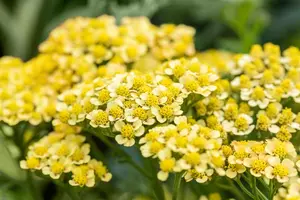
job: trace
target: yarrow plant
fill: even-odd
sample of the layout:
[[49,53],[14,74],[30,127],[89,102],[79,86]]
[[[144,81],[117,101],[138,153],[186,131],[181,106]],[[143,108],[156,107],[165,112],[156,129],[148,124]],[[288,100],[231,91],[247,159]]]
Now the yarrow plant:
[[[153,192],[147,195],[152,199],[167,200],[169,190],[173,200],[179,199],[182,181],[188,182],[184,185],[199,199],[251,199],[260,200],[299,199],[300,194],[299,181],[300,162],[299,158],[300,102],[300,52],[298,48],[291,47],[281,52],[279,46],[269,43],[262,46],[254,44],[248,54],[237,54],[213,50],[205,52],[195,53],[193,42],[194,29],[189,26],[168,24],[157,26],[151,24],[147,18],[124,18],[118,26],[112,16],[102,16],[97,18],[80,18],[70,19],[51,32],[49,38],[39,46],[40,53],[36,58],[24,63],[17,58],[5,57],[1,59],[0,90],[1,103],[0,118],[4,126],[11,126],[17,133],[21,128],[26,139],[22,147],[25,153],[20,158],[20,167],[44,178],[49,178],[59,185],[68,184],[77,188],[96,187],[100,184],[114,179],[114,174],[105,160],[102,151],[110,150],[136,169],[149,182]],[[126,150],[137,148],[142,162],[137,163],[132,154]],[[80,193],[72,193],[71,198],[80,199]],[[168,185],[171,178],[173,182],[173,189],[169,189]],[[153,64],[149,70],[149,63]]]

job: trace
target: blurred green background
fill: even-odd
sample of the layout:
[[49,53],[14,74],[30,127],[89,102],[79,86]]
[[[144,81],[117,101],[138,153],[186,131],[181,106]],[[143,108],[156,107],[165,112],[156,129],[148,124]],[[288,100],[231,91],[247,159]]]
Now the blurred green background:
[[40,42],[44,40],[52,29],[68,18],[76,16],[86,16],[93,17],[105,14],[114,15],[119,20],[124,16],[138,16],[143,15],[149,17],[154,24],[169,23],[184,23],[195,27],[197,31],[195,39],[197,50],[204,50],[210,48],[218,48],[225,49],[237,52],[246,52],[251,44],[256,43],[273,42],[279,44],[283,47],[291,45],[300,46],[300,0],[0,0],[0,31],[1,45],[0,54],[18,56],[25,60],[31,59],[37,52],[37,47]]

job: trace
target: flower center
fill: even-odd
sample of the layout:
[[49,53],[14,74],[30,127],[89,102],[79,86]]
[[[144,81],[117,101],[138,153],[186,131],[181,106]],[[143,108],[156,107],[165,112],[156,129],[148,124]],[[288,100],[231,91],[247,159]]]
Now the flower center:
[[64,169],[64,165],[62,163],[58,162],[54,162],[51,166],[51,171],[55,174],[61,174],[62,173]]
[[147,112],[143,109],[140,107],[136,108],[133,110],[133,116],[138,118],[142,120],[146,120],[147,118]]
[[284,166],[281,164],[276,165],[273,169],[273,174],[276,176],[284,177],[288,175],[289,174],[289,170]]
[[253,91],[252,96],[251,94],[252,99],[257,100],[263,100],[265,98],[265,94],[263,88],[258,86],[259,87],[256,87]]
[[98,96],[98,100],[103,103],[106,103],[110,98],[110,94],[108,90],[106,89],[101,89],[103,90],[99,91]]
[[94,117],[95,124],[99,125],[103,125],[107,124],[109,120],[108,117],[107,113],[103,111],[99,111]]
[[165,172],[171,172],[175,165],[175,160],[171,158],[170,158],[168,159],[167,159],[160,161],[160,169]]
[[267,166],[267,162],[264,160],[254,160],[252,163],[251,167],[254,172],[257,173],[264,171]]
[[130,93],[129,89],[125,86],[122,85],[120,86],[116,89],[116,93],[121,96],[126,97],[128,97]]
[[200,154],[196,152],[191,152],[193,153],[189,153],[184,156],[184,158],[187,162],[188,163],[194,166],[200,164],[201,159]]
[[121,129],[121,135],[125,138],[126,138],[130,139],[134,137],[134,129],[132,125],[128,124],[124,125]]
[[155,106],[159,104],[159,100],[158,97],[152,94],[149,94],[147,98],[146,103],[148,106]]
[[121,107],[116,105],[114,107],[113,105],[109,111],[109,114],[113,117],[117,119],[123,117],[123,111]]
[[170,105],[166,105],[162,107],[159,109],[159,111],[162,116],[162,117],[167,118],[171,118],[173,115],[173,110],[171,106]]
[[246,131],[249,127],[248,121],[244,118],[243,117],[239,117],[235,122],[234,125],[237,129],[242,131]]
[[34,169],[38,167],[39,167],[40,163],[39,159],[33,157],[28,159],[27,158],[26,162],[29,169]]

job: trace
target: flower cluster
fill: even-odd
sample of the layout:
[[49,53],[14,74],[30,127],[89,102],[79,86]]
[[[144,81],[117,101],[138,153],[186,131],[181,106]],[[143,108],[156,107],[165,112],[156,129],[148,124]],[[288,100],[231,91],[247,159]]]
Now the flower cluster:
[[48,54],[41,54],[25,63],[16,58],[6,57],[1,58],[0,63],[0,82],[1,86],[0,93],[0,106],[1,104],[0,120],[10,125],[15,125],[21,121],[27,121],[33,125],[37,125],[44,121],[49,122],[53,117],[55,113],[55,106],[57,95],[63,91],[70,88],[75,84],[83,80],[90,79],[98,74],[97,70],[95,66],[91,67],[92,63],[85,59],[80,57],[76,58],[69,56],[59,56]]
[[194,179],[198,182],[201,183],[208,181],[212,177],[215,168],[217,170],[225,166],[225,158],[219,151],[222,145],[224,135],[219,130],[215,130],[204,125],[198,124],[192,119],[189,119],[185,116],[180,116],[174,118],[174,125],[172,124],[164,126],[159,126],[149,130],[149,132],[142,137],[139,142],[142,145],[140,149],[143,156],[146,157],[158,158],[159,162],[160,170],[157,175],[158,179],[165,181],[171,172],[184,172],[184,177],[186,181],[190,181]]
[[300,179],[298,178],[294,179],[292,179],[292,180],[285,184],[284,185],[283,187],[279,188],[278,193],[274,198],[274,200],[291,200],[295,199],[295,200],[299,199],[300,195]]
[[0,63],[0,103],[1,107],[0,116],[0,120],[12,126],[17,124],[21,121],[27,121],[33,125],[37,125],[44,121],[49,123],[55,114],[56,100],[57,96],[66,90],[71,88],[76,84],[81,82],[90,81],[97,77],[111,77],[118,73],[123,73],[127,71],[127,67],[130,68],[129,64],[133,64],[147,57],[146,54],[152,54],[150,61],[154,62],[181,56],[189,56],[194,54],[193,36],[195,32],[193,28],[182,25],[176,26],[172,24],[166,24],[159,27],[153,26],[147,18],[123,18],[121,26],[116,26],[114,17],[108,16],[102,16],[97,18],[77,18],[68,20],[60,26],[52,31],[48,40],[41,44],[40,49],[40,54],[28,61],[24,63],[18,58],[6,57],[1,58]]
[[[299,173],[300,169],[299,148],[300,115],[299,111],[300,95],[300,52],[297,47],[291,47],[281,52],[279,46],[269,43],[262,46],[254,44],[248,54],[237,54],[213,50],[195,54],[193,42],[194,29],[183,25],[166,24],[159,26],[152,25],[146,17],[124,18],[118,26],[113,17],[105,15],[97,18],[86,18],[80,17],[68,20],[52,32],[47,40],[39,46],[40,54],[27,62],[11,57],[0,58],[0,120],[12,126],[26,120],[35,127],[42,122],[51,122],[54,127],[53,131],[30,146],[25,160],[19,162],[22,168],[40,172],[54,179],[68,180],[71,185],[93,187],[96,179],[108,182],[112,176],[102,162],[91,158],[90,153],[91,149],[84,136],[79,133],[84,129],[86,134],[93,134],[111,147],[109,139],[105,141],[106,136],[113,137],[118,144],[127,147],[138,146],[143,157],[151,159],[159,169],[157,176],[160,181],[166,181],[171,173],[181,176],[188,182],[194,180],[199,183],[210,182],[214,177],[244,185],[243,190],[253,189],[254,193],[245,191],[249,197],[256,199],[255,188],[262,186],[270,188],[270,195],[277,199],[297,199],[299,195]],[[257,194],[264,199],[266,191]]]
[[95,180],[98,179],[107,183],[112,177],[111,173],[109,173],[105,165],[100,161],[91,158],[90,154],[90,144],[85,143],[86,137],[79,134],[80,130],[80,127],[71,127],[64,124],[60,124],[55,127],[55,131],[50,133],[37,142],[30,146],[25,160],[20,161],[21,168],[35,171],[36,170],[41,171],[44,175],[48,175],[53,179],[63,179],[63,174],[71,174],[72,179],[68,181],[70,185],[84,187],[82,186],[93,187],[95,184]]
[[149,19],[145,17],[140,17],[132,18],[126,17],[121,20],[121,24],[118,26],[114,17],[105,15],[96,18],[88,18],[80,17],[68,20],[64,23],[52,31],[48,39],[40,45],[40,51],[44,53],[54,53],[72,55],[76,57],[81,56],[87,57],[96,64],[100,64],[110,62],[124,64],[132,63],[138,60],[143,56],[149,53],[159,60],[164,60],[182,56],[192,56],[195,52],[193,38],[195,31],[193,28],[183,25],[165,24],[158,27],[150,23]]
[[76,87],[61,94],[58,98],[57,109],[58,113],[57,118],[54,122],[68,123],[69,125],[73,125],[87,122],[93,128],[103,128],[116,133],[115,138],[118,143],[127,146],[132,146],[135,142],[135,137],[142,136],[147,128],[156,124],[169,123],[173,121],[175,117],[188,110],[187,106],[198,99],[209,96],[217,88],[214,84],[218,77],[215,73],[209,71],[207,67],[197,68],[201,63],[196,59],[180,59],[170,61],[163,64],[160,73],[156,74],[150,73],[142,74],[138,72],[133,72],[118,74],[112,78],[96,78],[93,82],[85,84],[81,84]]

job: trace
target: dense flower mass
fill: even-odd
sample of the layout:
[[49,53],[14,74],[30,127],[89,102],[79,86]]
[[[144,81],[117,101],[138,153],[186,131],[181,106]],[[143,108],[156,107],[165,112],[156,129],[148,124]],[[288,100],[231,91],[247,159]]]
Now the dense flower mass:
[[73,127],[63,124],[56,124],[54,132],[50,133],[37,142],[30,146],[28,150],[26,159],[21,161],[20,164],[21,168],[32,170],[40,170],[44,175],[48,175],[53,179],[59,179],[64,174],[72,173],[72,179],[68,182],[74,186],[82,186],[93,187],[98,179],[107,183],[112,178],[112,174],[108,172],[106,166],[100,161],[91,158],[90,154],[90,144],[85,143],[86,137],[79,134],[81,127]]
[[131,18],[127,17],[123,18],[120,25],[118,26],[114,17],[105,15],[97,18],[88,18],[80,17],[68,20],[63,24],[52,31],[48,39],[40,45],[40,51],[44,53],[54,53],[72,55],[76,57],[83,56],[97,64],[105,62],[110,62],[124,64],[128,64],[137,61],[143,56],[149,53],[159,60],[164,60],[182,56],[192,56],[195,52],[193,38],[195,31],[193,28],[183,25],[165,24],[158,26],[151,24],[148,18],[144,17]]
[[[44,121],[51,122],[55,130],[29,146],[26,159],[19,162],[22,168],[40,172],[54,179],[67,180],[71,185],[93,187],[97,179],[108,182],[112,176],[102,162],[91,158],[89,151],[93,151],[86,140],[86,135],[100,138],[106,146],[121,154],[126,155],[129,163],[134,162],[119,146],[138,147],[142,156],[154,165],[157,177],[161,181],[165,181],[175,173],[175,182],[178,176],[188,182],[195,180],[198,184],[227,181],[234,187],[238,186],[250,199],[299,199],[299,178],[300,164],[299,153],[300,109],[300,52],[298,48],[291,47],[281,52],[279,46],[269,43],[262,46],[254,44],[248,54],[237,54],[214,50],[195,54],[193,42],[194,29],[183,25],[166,24],[159,26],[152,25],[147,18],[124,18],[118,26],[112,16],[102,16],[97,18],[81,18],[70,19],[51,32],[49,38],[39,46],[41,54],[29,61],[24,63],[17,58],[5,57],[0,60],[0,105],[0,120],[12,126],[24,120],[35,126]],[[199,199],[222,199],[218,193],[212,193],[207,197],[202,195]],[[113,144],[109,137],[113,138],[117,145]]]
[[[10,125],[15,125],[22,121],[28,121],[33,125],[37,125],[44,121],[49,122],[53,117],[55,113],[56,101],[57,96],[67,89],[71,89],[75,84],[86,81],[88,82],[98,77],[110,77],[117,73],[122,73],[133,67],[139,69],[143,69],[147,68],[138,64],[133,66],[134,62],[140,61],[142,64],[147,62],[157,64],[164,60],[182,56],[192,56],[195,52],[193,41],[193,36],[195,32],[193,28],[183,25],[166,24],[159,27],[152,25],[148,19],[143,17],[131,18],[124,18],[119,26],[115,24],[115,19],[110,16],[102,16],[97,18],[77,18],[68,20],[60,26],[52,31],[48,39],[40,45],[40,54],[27,62],[22,62],[20,59],[11,57],[3,57],[0,61],[0,85],[3,86],[0,90],[0,103],[1,107],[0,116],[0,120]],[[157,66],[149,66],[154,69]]]

